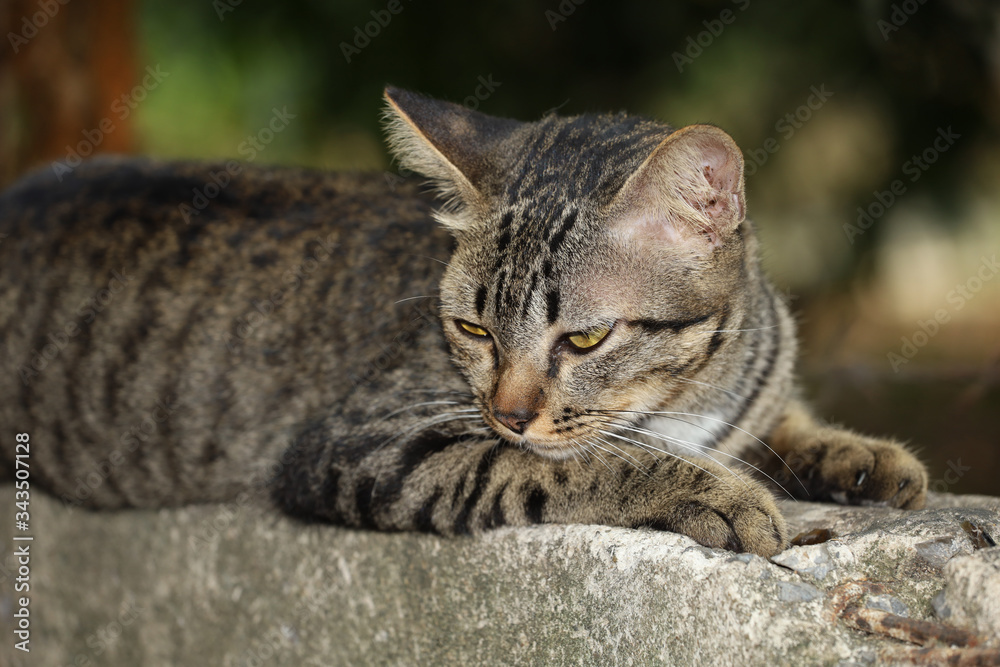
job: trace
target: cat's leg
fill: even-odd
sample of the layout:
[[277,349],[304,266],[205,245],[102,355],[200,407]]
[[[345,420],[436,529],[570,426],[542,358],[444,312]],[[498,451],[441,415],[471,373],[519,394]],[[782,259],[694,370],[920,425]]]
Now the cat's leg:
[[[800,403],[793,401],[789,405],[781,421],[769,439],[769,444],[783,462],[771,466],[773,476],[791,493],[802,499],[832,501],[844,504],[875,504],[910,509],[920,509],[925,503],[928,477],[924,465],[900,444],[891,440],[867,437],[842,428],[821,424],[811,416]],[[789,472],[794,471],[797,481]]]
[[392,437],[406,431],[402,427],[371,435],[369,427],[353,433],[330,422],[307,431],[286,453],[275,491],[276,499],[289,513],[345,525],[390,530],[418,530],[449,534],[475,533],[496,527],[545,523],[580,523],[653,528],[687,534],[703,545],[771,556],[787,544],[785,523],[768,491],[745,475],[732,473],[711,462],[697,460],[700,469],[687,462],[641,454],[595,460],[551,460],[508,444],[430,429],[406,440]]

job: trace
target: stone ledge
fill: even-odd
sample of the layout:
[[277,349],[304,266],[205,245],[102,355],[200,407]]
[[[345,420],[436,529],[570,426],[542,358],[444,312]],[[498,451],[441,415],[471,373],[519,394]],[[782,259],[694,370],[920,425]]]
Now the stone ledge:
[[[31,655],[13,649],[14,595],[9,577],[0,592],[0,620],[4,627],[0,663],[35,665],[133,665],[588,664],[600,665],[689,664],[935,664],[950,657],[1000,665],[1000,550],[988,545],[1000,535],[1000,498],[932,495],[928,509],[918,512],[785,502],[782,507],[794,533],[829,527],[838,537],[825,543],[793,547],[772,560],[704,548],[679,535],[596,526],[553,526],[501,530],[479,538],[447,539],[424,535],[367,533],[326,526],[306,526],[259,507],[203,506],[153,512],[94,513],[66,508],[46,495],[31,498]],[[11,569],[14,495],[10,486],[0,488],[1,563]],[[951,650],[933,637],[971,645]]]

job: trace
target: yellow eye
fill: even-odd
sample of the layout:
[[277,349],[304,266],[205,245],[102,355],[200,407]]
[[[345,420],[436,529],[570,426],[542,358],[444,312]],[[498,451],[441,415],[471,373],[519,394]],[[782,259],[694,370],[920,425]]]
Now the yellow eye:
[[468,322],[460,320],[456,322],[463,330],[475,336],[482,337],[488,337],[489,333],[483,328]]
[[568,336],[568,340],[573,347],[582,350],[591,348],[597,345],[607,336],[611,329],[610,327],[602,325],[589,331],[573,333]]

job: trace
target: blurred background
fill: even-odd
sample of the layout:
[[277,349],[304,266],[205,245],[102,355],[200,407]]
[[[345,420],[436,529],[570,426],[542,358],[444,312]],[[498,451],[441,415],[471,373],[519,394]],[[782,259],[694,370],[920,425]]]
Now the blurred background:
[[3,0],[0,16],[0,186],[33,168],[56,169],[98,152],[136,153],[167,158],[236,159],[334,169],[382,171],[388,181],[398,178],[384,151],[379,125],[381,87],[390,82],[495,114],[533,120],[553,108],[564,114],[626,110],[681,125],[712,121],[732,133],[746,156],[749,211],[764,239],[767,268],[801,319],[802,379],[821,416],[873,434],[890,434],[914,444],[931,470],[932,490],[1000,494],[1000,76],[1000,7],[989,0],[866,0],[804,3],[739,0],[664,3],[557,0],[480,5],[449,0],[426,4],[409,0],[286,0],[278,4],[231,0]]

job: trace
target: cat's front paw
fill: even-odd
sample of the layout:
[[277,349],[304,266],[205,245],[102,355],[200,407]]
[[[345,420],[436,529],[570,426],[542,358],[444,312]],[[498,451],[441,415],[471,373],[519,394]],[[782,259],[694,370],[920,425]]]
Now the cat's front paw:
[[722,548],[741,553],[752,553],[765,557],[773,556],[786,548],[788,544],[786,523],[770,493],[755,483],[745,484],[743,480],[730,477],[727,482],[719,482],[710,490],[691,494],[681,498],[672,497],[660,511],[661,517],[652,523],[653,527],[688,535],[701,544],[709,547]]
[[897,443],[860,436],[851,432],[834,429],[823,429],[810,451],[811,464],[804,469],[804,481],[816,499],[831,500],[842,504],[875,505],[909,509],[921,509],[925,503],[928,478],[925,467],[909,452]]

